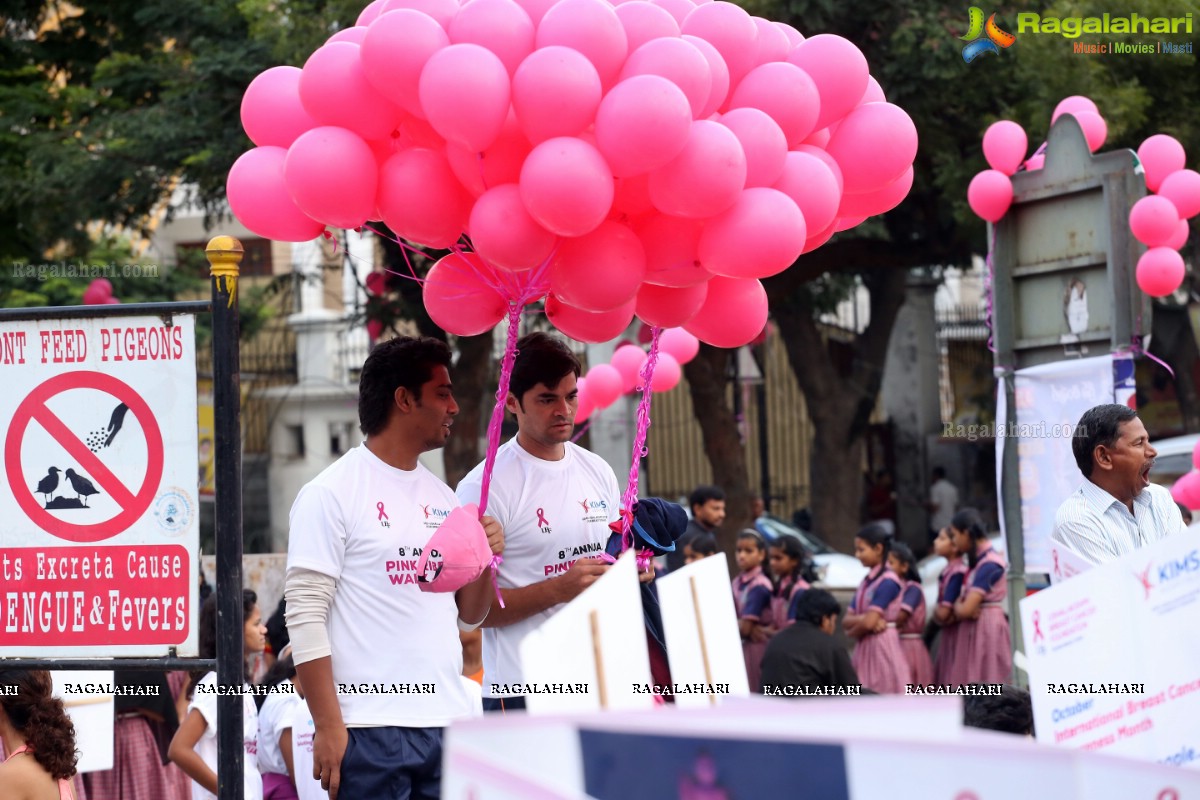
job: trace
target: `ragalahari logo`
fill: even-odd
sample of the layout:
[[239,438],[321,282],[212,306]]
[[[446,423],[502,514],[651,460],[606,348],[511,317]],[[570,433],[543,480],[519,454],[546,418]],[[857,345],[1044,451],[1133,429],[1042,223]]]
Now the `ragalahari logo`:
[[995,13],[988,17],[985,24],[983,11],[977,7],[970,7],[969,12],[969,31],[959,39],[969,42],[962,50],[964,61],[969,63],[985,53],[999,54],[1001,49],[1007,49],[1016,41],[1015,36],[1003,30],[997,25]]

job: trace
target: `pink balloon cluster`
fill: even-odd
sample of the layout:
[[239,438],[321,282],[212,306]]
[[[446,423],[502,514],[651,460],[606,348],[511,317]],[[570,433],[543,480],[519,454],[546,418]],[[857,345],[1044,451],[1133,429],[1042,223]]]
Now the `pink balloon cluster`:
[[1129,218],[1130,228],[1135,238],[1149,248],[1138,260],[1136,277],[1139,287],[1151,296],[1162,297],[1173,293],[1180,287],[1185,276],[1185,265],[1179,251],[1186,243],[1190,234],[1188,220],[1200,213],[1200,173],[1185,168],[1186,154],[1182,145],[1170,135],[1156,134],[1146,139],[1137,150],[1148,190],[1155,193],[1139,200],[1131,209]]
[[113,296],[113,288],[111,282],[104,278],[96,278],[89,283],[82,296],[83,305],[119,304],[121,301],[117,298]]
[[[594,365],[579,382],[579,405],[576,417],[577,422],[585,421],[593,411],[606,408],[622,395],[638,388],[641,371],[649,358],[643,348],[635,344],[625,344],[615,350],[609,362]],[[682,376],[682,366],[696,356],[701,341],[681,327],[663,330],[659,339],[659,349],[650,387],[654,393],[669,391],[677,386]]]
[[1193,464],[1195,468],[1177,479],[1170,491],[1174,500],[1190,509],[1200,509],[1200,442],[1193,451]]
[[651,326],[682,326],[712,345],[734,348],[756,337],[766,323],[767,303],[760,279],[779,273],[833,235],[898,205],[911,189],[917,144],[916,128],[904,110],[887,102],[860,50],[834,34],[805,37],[788,25],[754,17],[732,2],[680,0],[434,0],[374,0],[352,28],[337,33],[300,68],[281,66],[264,71],[248,86],[241,108],[243,127],[256,146],[234,164],[226,184],[232,211],[247,227],[268,238],[297,241],[315,238],[325,226],[354,227],[379,219],[409,242],[436,248],[452,248],[465,232],[475,253],[445,258],[428,278],[439,324],[455,334],[477,329],[495,317],[496,298],[508,303],[505,274],[548,271],[547,315],[561,331],[584,342],[608,341],[621,333],[636,315]]

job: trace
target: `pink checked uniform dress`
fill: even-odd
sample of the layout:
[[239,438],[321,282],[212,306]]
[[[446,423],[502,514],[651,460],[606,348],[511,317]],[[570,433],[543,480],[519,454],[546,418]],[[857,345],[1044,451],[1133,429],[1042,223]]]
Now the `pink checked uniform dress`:
[[[741,573],[732,582],[736,613],[739,620],[748,619],[767,626],[771,620],[771,603],[772,585],[760,566],[749,571]],[[756,693],[761,692],[761,663],[768,642],[754,642],[749,639],[742,639],[743,651],[750,691]]]
[[[953,622],[941,628],[934,670],[934,681],[938,684],[962,684],[965,673],[965,649],[961,647],[962,635],[962,626],[957,622]],[[968,570],[964,559],[960,557],[951,560],[939,576],[938,606],[952,609],[954,603],[961,594],[962,583]]]
[[852,663],[862,685],[880,693],[903,693],[906,684],[910,683],[910,670],[902,649],[895,623],[902,601],[901,585],[897,575],[882,564],[871,570],[858,589],[851,606],[853,613],[864,614],[871,610],[880,612],[888,624],[884,632],[867,635],[858,640],[852,658]]
[[910,669],[912,682],[925,685],[933,681],[933,665],[923,639],[923,635],[927,613],[923,590],[919,581],[906,581],[902,597],[901,609],[909,612],[909,617],[899,632],[901,648],[904,653]]
[[808,589],[810,585],[804,580],[799,578],[793,579],[789,576],[785,576],[781,581],[779,587],[772,592],[770,605],[771,621],[770,625],[778,632],[794,623],[794,618],[790,615],[790,610],[797,596]]
[[983,593],[983,605],[978,619],[961,622],[961,647],[965,648],[964,664],[965,682],[1004,683],[1011,679],[1012,665],[1012,654],[1009,623],[1003,604],[1007,594],[1006,572],[1007,564],[1002,556],[989,547],[978,559],[975,567],[968,572],[964,581],[962,598],[972,592]]

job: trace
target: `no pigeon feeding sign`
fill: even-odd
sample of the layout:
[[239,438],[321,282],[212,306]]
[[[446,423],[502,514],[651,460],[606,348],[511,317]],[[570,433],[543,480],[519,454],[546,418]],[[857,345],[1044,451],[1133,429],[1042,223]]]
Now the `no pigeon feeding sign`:
[[0,656],[164,656],[172,646],[181,657],[196,654],[195,608],[198,537],[198,463],[194,317],[178,314],[169,319],[139,316],[0,322],[0,414],[5,478],[0,493]]

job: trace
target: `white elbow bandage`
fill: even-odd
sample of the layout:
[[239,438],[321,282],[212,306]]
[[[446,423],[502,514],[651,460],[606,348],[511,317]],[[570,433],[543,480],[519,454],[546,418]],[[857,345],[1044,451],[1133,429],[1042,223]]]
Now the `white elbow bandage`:
[[294,663],[299,664],[332,655],[328,629],[328,617],[336,589],[335,578],[315,571],[294,567],[287,570],[285,580],[286,620]]

